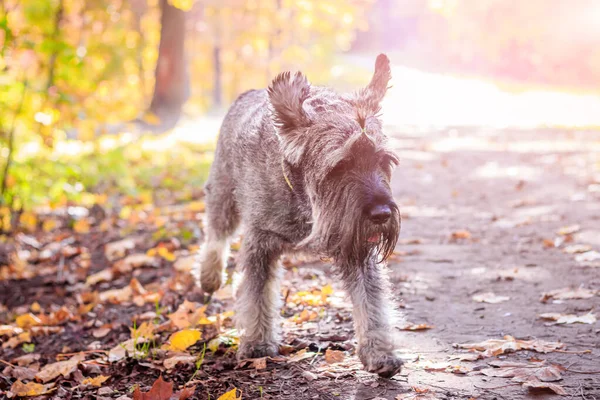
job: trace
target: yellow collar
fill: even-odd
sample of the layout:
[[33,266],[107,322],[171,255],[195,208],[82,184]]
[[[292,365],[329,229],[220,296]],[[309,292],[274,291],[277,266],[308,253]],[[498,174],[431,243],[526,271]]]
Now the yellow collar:
[[293,191],[293,187],[287,175],[286,175],[284,163],[284,159],[282,157],[281,161],[282,173],[285,180],[290,189]]

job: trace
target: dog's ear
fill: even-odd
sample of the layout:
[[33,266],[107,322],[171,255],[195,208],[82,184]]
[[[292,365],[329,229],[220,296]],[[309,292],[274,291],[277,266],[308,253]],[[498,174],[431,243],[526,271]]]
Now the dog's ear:
[[391,76],[390,59],[384,54],[380,54],[377,58],[375,64],[375,69],[374,74],[369,84],[358,92],[357,97],[357,104],[359,108],[359,113],[361,118],[365,118],[370,115],[376,115],[380,110],[380,104],[386,94]]
[[285,134],[297,128],[309,125],[309,119],[303,108],[303,104],[310,92],[310,85],[307,79],[302,73],[298,72],[292,76],[290,72],[285,72],[278,75],[272,82],[268,88],[268,93],[273,112],[273,119],[275,124],[279,129],[280,133]]

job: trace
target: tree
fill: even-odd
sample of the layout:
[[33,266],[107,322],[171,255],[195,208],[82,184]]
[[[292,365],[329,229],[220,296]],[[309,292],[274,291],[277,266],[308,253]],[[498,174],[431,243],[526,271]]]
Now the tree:
[[175,125],[181,114],[182,107],[189,96],[189,74],[185,52],[186,20],[186,12],[174,6],[167,0],[160,0],[161,18],[160,41],[155,73],[155,85],[150,110],[154,114],[161,120],[161,129],[168,129]]

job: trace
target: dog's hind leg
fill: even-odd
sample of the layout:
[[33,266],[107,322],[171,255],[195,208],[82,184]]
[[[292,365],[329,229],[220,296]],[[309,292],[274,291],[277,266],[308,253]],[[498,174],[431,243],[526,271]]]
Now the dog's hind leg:
[[238,359],[256,358],[278,354],[280,308],[282,303],[280,291],[280,271],[278,260],[283,247],[280,239],[274,235],[254,229],[246,232],[239,255],[238,263],[243,269],[243,278],[237,291],[236,308],[236,323],[241,332],[239,349],[237,355]]
[[229,244],[228,240],[238,227],[240,218],[233,194],[233,182],[228,173],[219,167],[217,158],[211,171],[211,175],[205,189],[206,196],[205,203],[206,210],[204,231],[205,235],[205,240],[200,250],[198,262],[195,266],[195,275],[204,292],[211,294],[221,287],[223,276],[223,271],[226,264],[229,250]]

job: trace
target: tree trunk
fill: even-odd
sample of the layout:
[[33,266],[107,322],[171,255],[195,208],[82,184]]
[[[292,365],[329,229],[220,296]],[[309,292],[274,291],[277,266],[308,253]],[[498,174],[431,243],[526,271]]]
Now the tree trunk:
[[168,0],[160,0],[161,12],[161,35],[155,75],[156,81],[150,111],[157,115],[161,121],[161,128],[168,129],[175,125],[180,116],[182,107],[189,96],[189,79],[185,53],[185,35],[186,21],[185,12],[169,4]]

